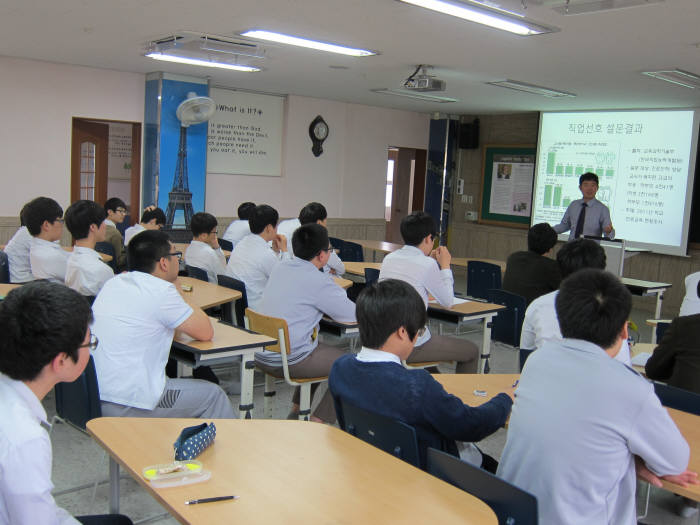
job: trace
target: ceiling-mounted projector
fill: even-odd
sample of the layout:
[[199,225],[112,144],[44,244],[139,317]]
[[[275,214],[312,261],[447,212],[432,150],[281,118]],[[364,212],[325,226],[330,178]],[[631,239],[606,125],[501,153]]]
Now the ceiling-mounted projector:
[[408,77],[404,82],[403,87],[408,90],[423,92],[446,91],[446,82],[435,77],[427,74],[426,69],[427,66],[419,65],[411,76]]

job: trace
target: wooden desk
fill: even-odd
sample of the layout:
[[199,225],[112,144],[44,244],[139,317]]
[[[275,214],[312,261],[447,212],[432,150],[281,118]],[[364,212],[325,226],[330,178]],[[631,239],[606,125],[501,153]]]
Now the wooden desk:
[[333,277],[334,282],[342,288],[347,290],[347,289],[351,287],[353,283],[353,281],[339,277],[335,276],[337,277]]
[[434,318],[456,323],[458,327],[462,322],[482,319],[483,330],[482,341],[482,347],[479,362],[479,373],[484,373],[486,364],[490,356],[491,324],[491,320],[501,310],[505,309],[505,306],[494,304],[475,301],[469,301],[456,304],[450,308],[446,308],[434,302],[430,302],[428,306],[428,316]]
[[[653,354],[654,351],[657,345],[654,343],[637,343],[630,347],[630,357],[633,358],[637,355],[641,353],[646,353]],[[640,374],[645,376],[645,366],[639,366],[631,365]]]
[[[188,247],[189,247],[189,243],[172,243],[173,247],[176,251],[182,252],[183,256],[183,262],[184,260],[184,254]],[[230,251],[221,249],[227,259],[230,257],[231,253]]]
[[361,245],[362,247],[373,251],[373,262],[376,262],[376,256],[377,252],[381,252],[385,254],[390,253],[399,249],[403,247],[403,244],[397,244],[384,241],[368,240],[349,239],[345,239],[345,241],[355,243]]
[[381,269],[381,262],[344,262],[345,270],[346,274],[357,276],[364,278],[364,272],[365,268],[371,268],[379,270]]
[[341,338],[351,338],[359,336],[359,327],[357,323],[342,323],[325,316],[320,319],[320,331],[330,333]]
[[[187,486],[157,489],[142,477],[142,469],[148,465],[173,461],[173,443],[183,428],[202,421],[189,419],[98,418],[87,422],[88,433],[110,454],[110,512],[119,512],[119,464],[182,524],[266,524],[280,523],[291,525],[386,523],[496,524],[497,520],[490,508],[480,500],[332,426],[306,422],[282,420],[216,420],[217,434],[215,442],[197,458],[212,475],[208,481]],[[235,495],[240,499],[197,505],[184,505],[186,500],[222,495]]]
[[[485,375],[465,374],[437,374],[432,376],[441,383],[447,392],[451,393],[460,398],[465,403],[469,405],[481,405],[499,393],[507,389],[519,378],[519,374],[489,374]],[[667,409],[670,415],[690,446],[690,460],[688,468],[696,472],[700,471],[700,417],[689,413],[673,409]],[[691,485],[685,488],[662,480],[664,488],[675,493],[700,502],[700,485]],[[473,394],[474,389],[487,390],[487,397],[480,397]]]
[[1,284],[0,285],[0,298],[4,298],[11,290],[20,286],[22,285],[20,284],[7,284],[3,283]]
[[277,343],[275,339],[211,319],[214,330],[214,338],[210,341],[201,341],[195,340],[182,333],[177,333],[170,355],[177,360],[190,366],[212,365],[230,362],[240,356],[242,360],[240,371],[241,396],[239,406],[239,418],[252,418],[254,409],[253,396],[254,370],[254,352],[264,350],[265,346]]
[[[623,284],[627,287],[631,294],[639,296],[656,295],[656,304],[654,318],[660,319],[663,298],[665,291],[673,285],[669,283],[654,282],[622,277],[621,280]],[[656,343],[656,333],[654,329],[652,333],[651,343]]]
[[[176,282],[176,287],[185,301],[191,306],[205,309],[231,302],[241,298],[241,292],[232,289],[189,277],[180,276]],[[183,291],[181,287],[182,283],[192,286],[192,291],[188,292]]]

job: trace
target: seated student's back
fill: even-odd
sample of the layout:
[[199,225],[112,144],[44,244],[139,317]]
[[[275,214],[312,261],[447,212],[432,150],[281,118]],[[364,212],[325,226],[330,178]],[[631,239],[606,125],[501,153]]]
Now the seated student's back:
[[62,237],[63,227],[63,210],[55,200],[44,197],[38,197],[26,205],[24,211],[24,218],[29,232],[33,237],[30,249],[30,263],[33,276],[37,279],[45,279],[55,282],[63,283],[65,278],[68,254],[58,243]]
[[30,256],[30,252],[32,237],[27,228],[23,216],[26,205],[20,213],[20,220],[21,226],[9,241],[4,250],[8,257],[10,276],[10,283],[23,283],[31,281],[34,277],[31,271]]

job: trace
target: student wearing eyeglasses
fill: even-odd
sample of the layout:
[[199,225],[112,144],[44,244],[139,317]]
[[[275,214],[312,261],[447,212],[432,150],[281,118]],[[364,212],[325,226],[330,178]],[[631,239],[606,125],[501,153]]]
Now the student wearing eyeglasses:
[[111,243],[114,250],[114,256],[118,272],[126,268],[126,253],[122,236],[116,226],[117,224],[121,224],[125,219],[127,212],[126,204],[120,198],[115,197],[108,199],[105,203],[104,208],[107,214],[106,222],[107,226],[105,241]]

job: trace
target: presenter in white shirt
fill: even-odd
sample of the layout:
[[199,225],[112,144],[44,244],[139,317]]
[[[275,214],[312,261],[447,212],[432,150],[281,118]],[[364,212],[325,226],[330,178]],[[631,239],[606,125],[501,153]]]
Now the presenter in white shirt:
[[231,222],[222,237],[223,239],[232,243],[233,247],[244,237],[250,233],[249,218],[255,208],[255,204],[251,202],[245,202],[238,206],[237,213],[238,219]]
[[80,376],[89,360],[90,350],[95,348],[96,342],[89,329],[92,315],[89,305],[74,291],[60,284],[41,281],[30,283],[11,291],[0,305],[0,331],[4,335],[0,355],[0,464],[0,524],[7,525],[76,525],[80,523],[96,525],[130,525],[132,521],[124,516],[84,516],[75,518],[57,505],[51,493],[54,487],[51,480],[52,462],[52,448],[48,431],[50,427],[42,401],[58,382],[73,382]]
[[96,243],[104,241],[106,232],[106,214],[102,206],[92,200],[79,200],[74,203],[66,210],[65,217],[66,226],[75,240],[75,247],[68,257],[65,284],[86,296],[96,296],[106,281],[114,276],[113,270],[103,262],[99,253],[94,248]]
[[[443,246],[433,249],[436,232],[435,222],[431,216],[421,211],[416,211],[404,218],[399,226],[406,246],[387,255],[381,265],[379,280],[396,279],[404,281],[412,285],[421,296],[427,309],[430,294],[441,306],[452,307],[454,298],[454,281],[450,266],[451,256],[447,248]],[[457,361],[456,373],[477,373],[479,350],[475,344],[466,340],[431,334],[426,325],[426,330],[416,342],[414,350],[407,362],[446,361]]]
[[569,242],[583,236],[588,235],[598,237],[604,236],[612,240],[615,236],[615,231],[612,224],[609,210],[607,206],[595,198],[599,187],[599,180],[596,174],[588,172],[579,176],[579,187],[583,198],[572,201],[567,208],[561,222],[553,227],[557,233],[563,233],[570,230]]
[[279,218],[278,212],[270,206],[264,204],[256,206],[249,219],[251,233],[242,239],[235,247],[229,259],[226,270],[227,275],[244,282],[246,289],[248,304],[253,310],[257,310],[269,277],[274,267],[282,260],[290,259],[291,255],[287,249],[287,241],[285,237],[277,233],[277,225]]
[[226,273],[226,258],[218,242],[217,232],[218,224],[217,219],[211,214],[204,212],[198,212],[191,218],[190,228],[193,234],[193,238],[185,253],[185,264],[196,267],[206,271],[209,283],[218,284],[217,275]]
[[32,273],[35,279],[45,279],[61,283],[65,282],[66,267],[69,254],[58,243],[62,236],[64,219],[62,207],[54,200],[46,197],[38,197],[27,204],[24,209],[24,217],[27,228],[33,237],[30,249],[30,262]]
[[124,235],[124,245],[127,245],[133,236],[145,230],[159,230],[164,227],[166,220],[166,216],[162,209],[152,206],[148,206],[143,213],[140,222],[126,229]]

